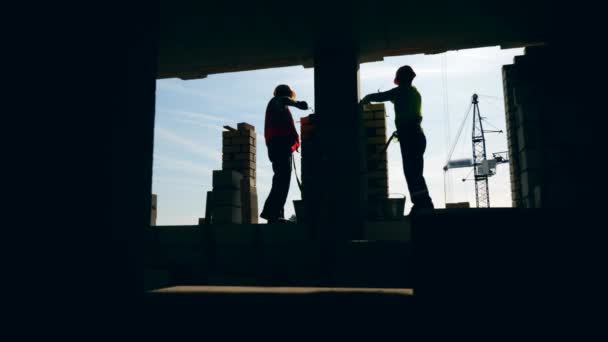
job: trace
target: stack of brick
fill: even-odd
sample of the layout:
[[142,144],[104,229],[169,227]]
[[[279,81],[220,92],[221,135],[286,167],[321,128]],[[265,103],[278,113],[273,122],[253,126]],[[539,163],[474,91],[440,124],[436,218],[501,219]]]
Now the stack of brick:
[[383,150],[387,140],[386,114],[384,104],[369,104],[363,106],[361,115],[363,128],[362,132],[364,141],[365,159],[362,164],[367,171],[363,188],[366,189],[368,206],[370,211],[370,215],[375,216],[374,214],[388,196],[388,178],[387,153]]
[[577,193],[578,185],[572,181],[572,175],[568,172],[569,158],[577,153],[572,148],[571,134],[563,134],[572,131],[571,112],[562,108],[561,99],[558,99],[548,90],[552,88],[551,74],[555,72],[549,68],[551,56],[547,47],[526,47],[525,55],[515,57],[514,64],[503,66],[503,81],[511,174],[513,206],[529,208],[542,207],[561,207],[567,204],[560,199],[571,193]]
[[222,169],[225,171],[236,171],[242,175],[241,190],[242,215],[242,223],[258,223],[258,204],[256,182],[256,140],[255,127],[246,123],[238,123],[237,128],[223,132],[222,163]]
[[243,176],[238,172],[230,170],[215,170],[213,173],[213,191],[207,194],[207,204],[210,209],[206,213],[208,219],[211,216],[209,223],[232,223],[239,224],[243,222],[242,215],[242,210],[241,187]]
[[326,165],[323,160],[323,147],[321,138],[321,118],[316,114],[311,114],[300,119],[301,144],[300,148],[301,156],[300,173],[302,185],[301,195],[302,197],[302,202],[294,201],[298,223],[306,223],[308,215],[311,217],[320,211],[323,204],[319,199],[320,194],[325,191],[324,185],[326,180]]
[[507,137],[509,144],[510,177],[511,181],[511,195],[513,207],[523,207],[522,198],[522,194],[520,176],[519,147],[517,137],[517,133],[519,125],[517,118],[517,108],[515,104],[515,99],[513,93],[513,89],[517,81],[517,71],[514,65],[505,65],[502,70],[503,72],[503,81],[506,127]]
[[[303,186],[302,193],[302,199],[306,199],[306,191],[315,180],[314,173],[314,167],[320,160],[319,153],[319,143],[320,141],[318,128],[315,123],[315,114],[304,117],[300,118],[301,130],[301,178]],[[304,184],[308,185],[310,186],[304,186]]]

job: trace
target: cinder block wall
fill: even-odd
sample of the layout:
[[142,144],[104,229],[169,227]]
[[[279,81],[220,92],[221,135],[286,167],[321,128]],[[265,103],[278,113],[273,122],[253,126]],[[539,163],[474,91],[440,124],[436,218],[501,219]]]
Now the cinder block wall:
[[315,181],[314,170],[315,164],[320,162],[321,160],[319,152],[319,147],[318,128],[315,124],[315,118],[314,114],[300,118],[301,132],[301,179],[303,187],[302,190],[302,199],[305,200],[308,194],[308,190],[311,190],[311,184]]
[[258,203],[256,181],[256,140],[255,127],[246,123],[239,123],[236,130],[223,131],[222,139],[222,173],[232,180],[237,179],[229,174],[233,172],[243,176],[236,180],[239,184],[231,184],[226,188],[216,188],[215,180],[216,175],[214,170],[214,192],[208,196],[208,201],[213,202],[212,215],[216,218],[220,217],[220,222],[214,219],[214,223],[258,223]]
[[361,179],[364,183],[362,187],[366,192],[368,207],[368,216],[372,218],[376,215],[380,214],[382,199],[388,198],[388,178],[387,153],[383,150],[387,140],[386,121],[386,113],[384,104],[369,104],[362,107],[362,137],[364,144],[365,157],[362,165],[362,174],[366,175]]
[[[572,156],[575,141],[580,135],[575,128],[568,126],[576,114],[564,109],[570,107],[559,105],[565,101],[576,101],[576,99],[559,98],[554,90],[560,79],[558,70],[554,70],[552,61],[554,57],[549,47],[545,46],[526,47],[524,56],[516,56],[513,64],[503,66],[503,82],[511,175],[513,207],[529,208],[576,206],[574,196],[577,192],[574,171],[578,166],[568,162],[568,156]],[[564,87],[577,86],[564,83]]]

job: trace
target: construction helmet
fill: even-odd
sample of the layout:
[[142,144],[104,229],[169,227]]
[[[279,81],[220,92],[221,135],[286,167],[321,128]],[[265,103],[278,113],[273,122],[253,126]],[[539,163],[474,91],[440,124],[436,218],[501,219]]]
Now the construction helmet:
[[295,98],[295,92],[293,92],[289,86],[285,84],[281,84],[276,87],[274,91],[274,96],[285,96],[291,98]]
[[395,84],[398,85],[403,82],[410,82],[415,78],[416,74],[413,70],[409,65],[406,65],[401,67],[397,70],[396,75],[394,81]]

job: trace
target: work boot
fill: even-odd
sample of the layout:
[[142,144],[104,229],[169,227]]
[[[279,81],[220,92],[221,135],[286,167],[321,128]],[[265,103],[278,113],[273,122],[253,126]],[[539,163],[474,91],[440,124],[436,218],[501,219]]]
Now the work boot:
[[433,205],[432,201],[427,201],[420,204],[414,204],[410,212],[410,215],[422,212],[426,212],[430,211],[434,209],[434,203]]

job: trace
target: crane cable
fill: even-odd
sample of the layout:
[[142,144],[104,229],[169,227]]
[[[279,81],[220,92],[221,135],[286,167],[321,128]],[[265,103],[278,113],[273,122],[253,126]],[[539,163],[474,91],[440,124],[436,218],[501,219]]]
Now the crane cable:
[[450,149],[446,162],[446,167],[453,154],[457,144],[459,140],[466,123],[472,108],[472,103],[470,103],[463,119],[457,135],[455,140],[454,140],[453,144]]
[[[445,121],[445,135],[446,151],[446,155],[449,160],[450,136],[451,129],[450,125],[449,106],[448,98],[447,75],[447,51],[442,55],[441,62],[442,84],[443,98]],[[451,175],[448,175],[447,172],[444,172],[444,199],[445,203],[448,203],[448,191],[451,197],[453,190]]]

